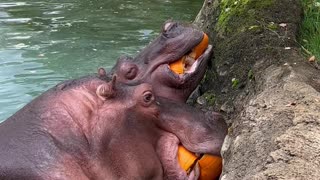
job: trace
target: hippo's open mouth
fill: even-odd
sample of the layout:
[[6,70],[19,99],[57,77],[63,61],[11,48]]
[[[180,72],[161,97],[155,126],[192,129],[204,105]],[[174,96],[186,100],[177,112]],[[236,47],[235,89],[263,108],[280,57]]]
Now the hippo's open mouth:
[[194,54],[192,51],[189,53],[185,55],[177,61],[173,62],[176,63],[173,67],[172,64],[167,64],[166,66],[167,71],[169,71],[171,75],[172,76],[176,79],[184,80],[202,71],[206,71],[204,69],[206,68],[209,58],[210,60],[212,49],[212,45],[208,45],[208,46],[202,54],[196,59],[194,58]]
[[207,48],[209,44],[209,40],[208,36],[204,33],[203,34],[202,40],[187,53],[183,56],[177,60],[169,64],[171,70],[177,74],[191,73],[194,72],[198,65],[198,61],[196,60],[200,60],[199,57],[204,53]]

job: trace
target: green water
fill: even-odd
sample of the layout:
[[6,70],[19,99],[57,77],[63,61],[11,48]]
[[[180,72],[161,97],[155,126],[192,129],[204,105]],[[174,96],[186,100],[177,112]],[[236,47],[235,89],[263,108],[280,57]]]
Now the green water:
[[133,1],[125,0],[121,1],[103,0],[45,0],[41,1],[35,0],[22,1],[0,0],[0,123],[38,95],[63,80],[74,78],[96,72],[97,67],[111,68],[121,54],[134,55],[158,34],[164,21],[170,19],[190,22],[194,19],[202,4],[202,0],[173,0]]

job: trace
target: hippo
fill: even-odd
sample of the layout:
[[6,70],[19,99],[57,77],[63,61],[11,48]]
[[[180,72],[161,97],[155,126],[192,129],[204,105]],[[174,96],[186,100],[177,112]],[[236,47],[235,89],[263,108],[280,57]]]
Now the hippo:
[[132,84],[139,83],[150,83],[154,88],[155,86],[154,93],[158,96],[165,97],[180,102],[185,102],[200,82],[205,74],[208,63],[212,55],[212,45],[208,46],[201,56],[196,59],[191,59],[192,63],[186,63],[185,65],[188,70],[183,74],[176,74],[169,68],[169,64],[173,63],[192,52],[195,47],[204,39],[204,32],[192,26],[172,21],[166,21],[162,27],[162,31],[158,37],[133,58],[126,56],[121,56],[115,65],[111,70],[110,75],[116,74],[120,82]]
[[104,69],[99,69],[98,74],[67,81],[60,83],[39,96],[6,120],[0,124],[0,179],[97,179],[197,179],[196,169],[189,175],[179,167],[177,160],[177,148],[180,143],[192,152],[219,155],[223,139],[226,134],[226,125],[220,115],[210,112],[205,113],[186,104],[170,99],[155,95],[153,86],[147,83],[132,85],[125,84],[117,81],[117,76],[108,77]]

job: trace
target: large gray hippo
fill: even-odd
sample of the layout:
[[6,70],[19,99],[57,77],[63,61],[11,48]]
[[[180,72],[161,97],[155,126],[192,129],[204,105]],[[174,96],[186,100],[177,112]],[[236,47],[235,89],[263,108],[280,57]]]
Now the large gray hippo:
[[194,176],[187,175],[179,166],[176,159],[178,143],[180,143],[192,152],[218,155],[226,132],[226,126],[220,115],[210,112],[204,113],[185,104],[176,102],[172,100],[155,96],[154,88],[150,85],[145,83],[131,86],[117,82],[116,75],[109,79],[104,70],[100,68],[98,75],[85,77],[61,83],[42,94],[5,121],[0,124],[0,179],[73,179],[77,180],[88,179],[165,179],[192,179]]
[[[191,25],[171,21],[167,21],[163,26],[160,35],[145,48],[134,58],[123,56],[119,58],[116,64],[111,70],[110,75],[117,74],[119,82],[123,82],[128,84],[149,83],[154,87],[154,93],[158,96],[165,97],[180,102],[185,102],[190,95],[198,85],[206,72],[207,66],[212,54],[212,47],[210,44],[201,56],[196,59],[189,56],[193,50],[204,38],[204,33]],[[188,60],[185,64],[186,73],[180,74],[174,73],[169,67],[170,64],[182,58],[183,56],[187,56]]]

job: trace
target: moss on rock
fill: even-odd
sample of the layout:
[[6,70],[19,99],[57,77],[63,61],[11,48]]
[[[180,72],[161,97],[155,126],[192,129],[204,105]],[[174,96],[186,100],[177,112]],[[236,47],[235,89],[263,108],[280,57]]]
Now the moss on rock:
[[239,82],[239,79],[233,78],[232,78],[232,88],[234,89],[238,88],[240,80]]
[[213,91],[208,91],[206,92],[201,96],[204,97],[207,103],[207,105],[212,106],[214,105],[216,98],[216,97]]
[[257,24],[257,20],[260,20],[259,14],[259,10],[266,8],[270,6],[274,3],[274,0],[266,0],[262,1],[258,0],[221,0],[220,5],[221,12],[218,20],[217,25],[218,30],[223,32],[226,33],[239,32],[244,31]]
[[251,68],[248,73],[248,78],[249,80],[253,80],[254,78],[254,74]]

